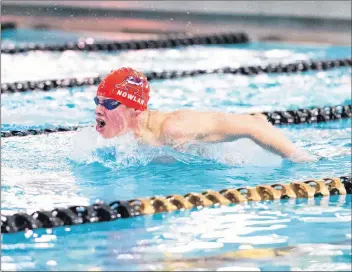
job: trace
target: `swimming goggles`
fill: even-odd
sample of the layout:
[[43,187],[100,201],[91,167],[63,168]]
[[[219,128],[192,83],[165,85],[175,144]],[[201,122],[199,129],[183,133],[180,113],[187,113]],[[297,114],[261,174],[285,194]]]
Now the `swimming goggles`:
[[95,96],[94,101],[96,105],[100,105],[99,104],[105,107],[106,109],[111,110],[112,110],[118,107],[121,103],[113,99],[106,99],[102,101],[104,102],[100,102],[97,96],[96,98]]

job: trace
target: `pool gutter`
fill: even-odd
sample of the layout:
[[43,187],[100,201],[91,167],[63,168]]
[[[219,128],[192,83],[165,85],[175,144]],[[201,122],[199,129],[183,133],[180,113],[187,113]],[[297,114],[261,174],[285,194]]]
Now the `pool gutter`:
[[107,34],[118,39],[118,33],[161,35],[171,33],[214,33],[234,31],[246,31],[252,39],[258,41],[273,41],[303,43],[313,43],[343,45],[351,45],[351,20],[343,16],[329,18],[300,16],[257,14],[245,14],[210,12],[205,13],[198,11],[186,12],[167,9],[163,10],[141,9],[134,7],[121,8],[89,5],[75,5],[75,2],[40,2],[36,1],[28,2],[11,1],[2,3],[2,21],[15,21],[19,27],[29,28],[56,29],[70,31],[100,33],[98,35]]

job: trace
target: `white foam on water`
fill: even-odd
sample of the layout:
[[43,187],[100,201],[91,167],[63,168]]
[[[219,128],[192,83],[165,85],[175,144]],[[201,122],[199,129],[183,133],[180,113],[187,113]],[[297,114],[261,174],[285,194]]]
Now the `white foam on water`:
[[215,271],[262,271],[259,268],[255,267],[239,266],[228,266],[230,267],[225,267],[219,268]]
[[292,271],[351,271],[351,264],[343,263],[335,263],[337,262],[331,263],[324,263],[318,262],[320,263],[315,263],[310,265],[305,269],[297,270],[300,269],[293,268]]
[[[252,65],[263,65],[266,63],[275,63],[284,61],[291,62],[310,58],[309,53],[297,53],[292,50],[281,49],[267,50],[259,50],[228,48],[221,46],[208,47],[210,46],[197,45],[199,46],[184,47],[183,49],[175,48],[139,50],[105,54],[101,52],[86,52],[72,51],[56,52],[32,51],[25,54],[1,54],[1,60],[4,65],[1,66],[2,82],[11,82],[23,80],[45,80],[49,78],[59,78],[83,76],[96,76],[96,74],[105,74],[118,67],[129,66],[141,71],[162,70],[186,70],[210,68],[212,69],[227,66],[230,62],[232,67]],[[36,69],[33,69],[33,63],[36,63]]]
[[139,142],[132,133],[127,133],[121,136],[110,139],[104,139],[97,133],[93,127],[88,127],[79,131],[75,137],[73,137],[73,149],[69,156],[69,158],[78,162],[85,163],[100,162],[111,167],[123,167],[139,165],[140,164],[145,165],[149,162],[160,154],[157,149],[138,144]]
[[[282,162],[282,157],[265,150],[249,139],[241,139],[234,142],[212,144],[206,143],[188,144],[176,149],[169,147],[153,147],[142,144],[136,139],[132,133],[127,133],[121,136],[110,139],[104,139],[91,127],[80,130],[73,138],[73,149],[69,156],[70,159],[83,163],[91,163],[96,161],[112,166],[112,162],[117,166],[123,167],[139,165],[140,164],[145,165],[152,161],[163,162],[175,161],[176,160],[186,163],[201,163],[199,164],[209,163],[209,160],[229,165],[241,165],[248,164],[266,166],[280,165]],[[109,163],[104,159],[109,158]]]
[[282,164],[282,158],[277,155],[265,150],[251,140],[249,139],[240,139],[233,142],[222,143],[214,144],[206,144],[188,145],[185,151],[193,155],[199,155],[205,158],[215,160],[221,163],[232,165],[241,165],[248,164],[266,166],[274,166]]
[[261,236],[241,237],[229,237],[217,239],[216,241],[222,243],[231,243],[250,244],[254,245],[273,244],[279,244],[286,243],[288,239],[289,238],[285,236],[281,236],[274,234],[273,235]]

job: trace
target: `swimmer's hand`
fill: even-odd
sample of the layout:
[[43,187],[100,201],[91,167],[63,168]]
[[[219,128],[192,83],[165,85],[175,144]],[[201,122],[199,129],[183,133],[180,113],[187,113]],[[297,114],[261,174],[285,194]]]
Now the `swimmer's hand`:
[[298,150],[298,151],[294,153],[290,156],[287,158],[296,163],[314,162],[318,161],[319,159],[319,157],[313,155],[306,152],[302,150]]
[[294,162],[307,162],[316,161],[317,159],[313,156],[295,146],[284,134],[281,130],[271,124],[267,121],[265,116],[261,114],[255,115],[247,115],[237,116],[231,120],[227,121],[227,130],[234,135],[240,131],[249,138],[256,142],[256,143],[264,148],[285,158],[287,158]]

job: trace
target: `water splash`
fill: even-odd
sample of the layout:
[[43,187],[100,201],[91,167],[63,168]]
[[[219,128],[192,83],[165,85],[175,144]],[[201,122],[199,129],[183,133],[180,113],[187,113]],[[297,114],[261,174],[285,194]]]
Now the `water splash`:
[[269,166],[276,165],[280,165],[282,161],[281,157],[263,149],[252,141],[248,139],[240,139],[235,142],[215,144],[203,143],[192,143],[184,145],[176,149],[167,146],[159,147],[154,147],[143,144],[131,133],[127,133],[121,136],[110,139],[104,139],[94,131],[93,127],[81,129],[73,138],[73,148],[68,157],[72,160],[78,163],[89,163],[98,162],[110,168],[122,168],[140,165],[146,165],[151,162],[158,163],[169,163],[177,161],[188,164],[198,164],[219,163],[227,165],[243,165],[247,164]]

